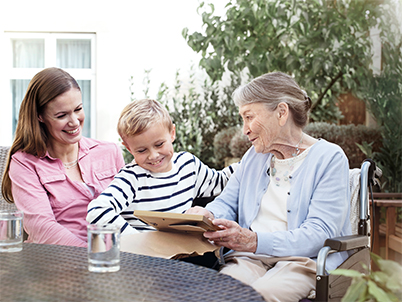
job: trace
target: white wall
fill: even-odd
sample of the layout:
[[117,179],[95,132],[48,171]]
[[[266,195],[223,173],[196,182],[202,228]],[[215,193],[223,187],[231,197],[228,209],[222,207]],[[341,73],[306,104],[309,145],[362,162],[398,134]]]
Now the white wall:
[[201,55],[194,53],[181,35],[182,28],[188,27],[191,32],[201,29],[202,22],[201,17],[196,12],[199,2],[195,0],[118,0],[113,1],[93,0],[72,0],[68,1],[46,0],[20,0],[16,1],[0,0],[0,145],[11,145],[11,135],[7,134],[12,129],[1,122],[11,118],[4,116],[10,114],[9,83],[7,79],[7,65],[4,54],[6,43],[4,33],[9,31],[32,32],[74,32],[96,33],[97,37],[96,57],[97,85],[96,93],[97,97],[97,127],[96,138],[118,142],[116,124],[122,108],[130,101],[129,79],[132,75],[136,86],[135,97],[142,97],[144,69],[152,69],[150,97],[155,96],[160,83],[165,82],[169,85],[173,84],[175,73],[178,68],[185,75],[193,62],[197,65]]

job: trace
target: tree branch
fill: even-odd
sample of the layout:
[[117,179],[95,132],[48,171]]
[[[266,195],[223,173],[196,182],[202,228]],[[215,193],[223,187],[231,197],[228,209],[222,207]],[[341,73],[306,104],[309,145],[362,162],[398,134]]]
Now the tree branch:
[[337,81],[343,74],[343,73],[341,70],[336,77],[332,79],[332,80],[319,97],[316,102],[314,102],[311,108],[311,110],[315,108],[317,104],[319,104],[325,95],[328,91]]

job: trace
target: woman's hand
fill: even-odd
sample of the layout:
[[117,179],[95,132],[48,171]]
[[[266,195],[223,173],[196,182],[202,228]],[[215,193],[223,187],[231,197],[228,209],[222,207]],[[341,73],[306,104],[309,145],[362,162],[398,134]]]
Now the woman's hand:
[[240,227],[236,222],[224,219],[215,219],[211,222],[215,225],[219,226],[222,230],[211,232],[205,232],[203,236],[212,241],[219,246],[223,246],[236,251],[251,252],[255,252],[257,248],[257,234],[248,229]]
[[185,214],[195,214],[202,215],[206,217],[211,220],[215,219],[214,218],[214,215],[209,211],[204,208],[199,206],[196,206],[191,208],[187,210],[186,210]]

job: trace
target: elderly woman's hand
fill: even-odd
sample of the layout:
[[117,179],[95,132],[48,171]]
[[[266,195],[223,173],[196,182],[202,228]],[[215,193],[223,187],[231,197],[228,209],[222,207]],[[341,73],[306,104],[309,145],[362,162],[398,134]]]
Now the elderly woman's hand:
[[206,238],[212,241],[217,245],[226,247],[236,251],[251,252],[255,252],[257,248],[257,234],[248,229],[240,227],[236,222],[224,219],[214,219],[212,224],[219,226],[222,230],[217,231],[213,232],[205,232],[204,235]]
[[195,214],[202,215],[212,220],[214,219],[214,215],[209,211],[204,208],[199,206],[196,206],[191,208],[187,210],[186,210],[185,214]]

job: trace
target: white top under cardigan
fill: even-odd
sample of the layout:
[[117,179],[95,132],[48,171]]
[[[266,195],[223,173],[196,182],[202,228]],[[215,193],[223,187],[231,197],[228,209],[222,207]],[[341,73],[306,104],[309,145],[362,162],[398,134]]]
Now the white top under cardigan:
[[295,172],[300,166],[306,157],[310,149],[310,147],[297,156],[281,160],[276,158],[274,162],[274,170],[272,167],[272,162],[271,160],[270,179],[270,183],[275,184],[267,187],[268,188],[262,199],[260,209],[256,217],[251,226],[251,229],[256,232],[262,232],[285,231],[287,230],[287,197],[291,188],[290,179]]
[[[265,232],[257,231],[258,241],[256,253],[274,256],[298,256],[315,258],[326,239],[351,234],[351,228],[349,219],[350,203],[349,178],[349,169],[348,160],[342,149],[338,146],[322,139],[313,145],[303,163],[292,176],[290,193],[287,200],[287,217],[288,231]],[[272,154],[256,153],[252,146],[243,157],[239,166],[222,193],[212,202],[205,207],[213,213],[216,218],[224,218],[238,222],[241,227],[249,228],[258,214],[262,198],[266,191],[270,182],[268,171]],[[347,253],[336,253],[329,255],[326,269],[334,269],[347,257]]]

